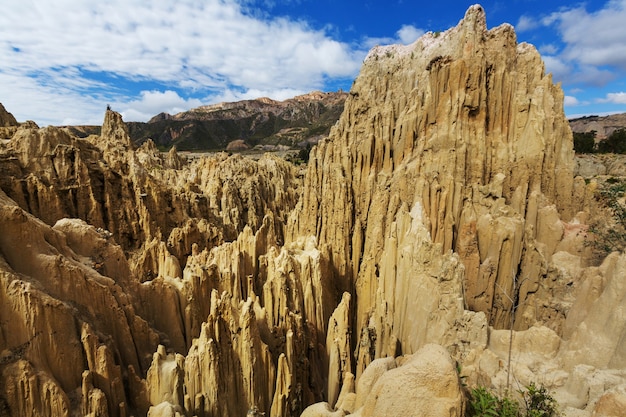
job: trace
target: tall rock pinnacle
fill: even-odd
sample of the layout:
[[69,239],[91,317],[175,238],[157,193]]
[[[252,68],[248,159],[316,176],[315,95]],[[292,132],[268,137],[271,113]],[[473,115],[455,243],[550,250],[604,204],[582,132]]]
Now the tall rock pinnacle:
[[[511,327],[512,300],[523,302],[529,288],[535,287],[552,249],[542,228],[553,213],[567,220],[572,216],[573,164],[572,135],[563,111],[563,92],[545,72],[541,57],[533,46],[517,42],[513,27],[507,24],[488,30],[483,8],[474,4],[457,26],[443,33],[427,33],[411,45],[378,46],[369,53],[346,101],[344,113],[327,140],[319,144],[311,155],[302,203],[291,217],[290,236],[316,235],[321,246],[330,248],[338,282],[356,291],[356,333],[367,327],[378,336],[376,343],[384,350],[375,355],[393,354],[386,338],[397,337],[400,345],[413,351],[428,340],[426,328],[434,332],[432,323],[413,324],[413,329],[402,328],[408,309],[405,293],[413,291],[442,291],[428,278],[449,275],[461,262],[462,287],[458,295],[470,310],[485,312],[492,326]],[[405,237],[417,233],[422,242],[418,248]],[[426,315],[444,307],[420,305]],[[534,322],[534,316],[526,324],[520,317],[514,325],[522,329]],[[438,252],[437,263],[427,258]],[[450,308],[464,308],[451,301]],[[386,311],[377,312],[382,302]]]
[[13,115],[6,110],[4,106],[0,103],[0,127],[4,127],[19,126],[19,124]]
[[112,144],[120,144],[129,148],[132,146],[127,126],[123,121],[121,114],[111,110],[107,109],[105,114],[105,118],[103,123],[101,135],[102,139]]

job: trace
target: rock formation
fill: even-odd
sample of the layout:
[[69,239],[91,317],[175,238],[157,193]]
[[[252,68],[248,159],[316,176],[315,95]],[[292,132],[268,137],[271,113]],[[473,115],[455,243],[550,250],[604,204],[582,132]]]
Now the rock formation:
[[341,91],[328,93],[314,92],[283,101],[276,101],[266,98],[203,106],[173,115],[162,113],[154,117],[147,123],[134,122],[129,124],[131,136],[136,143],[141,143],[150,138],[159,146],[168,148],[174,145],[181,150],[224,150],[229,146],[235,151],[257,146],[263,147],[281,145],[288,149],[294,147],[304,148],[307,143],[315,143],[323,136],[327,135],[331,127],[337,120],[342,111],[347,94]]
[[581,133],[595,131],[597,139],[603,139],[607,137],[616,130],[626,128],[626,113],[621,113],[604,116],[588,116],[569,120],[572,131]]
[[12,114],[8,112],[2,104],[0,104],[0,127],[4,127],[5,128],[7,127],[18,126],[19,124],[15,118]]
[[14,116],[6,110],[0,102],[0,140],[7,140],[11,138],[15,133],[20,126],[38,128],[34,121],[29,121],[22,123],[18,123]]
[[[534,382],[548,385],[568,416],[609,415],[624,406],[626,325],[622,312],[626,306],[626,255],[614,253],[597,263],[584,244],[589,222],[598,214],[594,180],[575,177],[571,134],[562,109],[563,94],[546,73],[536,49],[517,42],[511,25],[487,29],[483,8],[473,5],[456,27],[439,34],[428,33],[410,46],[377,47],[370,52],[345,104],[345,111],[328,137],[312,150],[304,179],[296,167],[273,155],[256,160],[223,154],[187,159],[173,149],[164,155],[150,140],[135,149],[121,115],[107,110],[100,135],[78,138],[68,129],[13,125],[0,151],[0,415],[181,416],[345,416],[397,415],[462,416],[466,406],[458,371],[466,384],[504,390]],[[609,162],[578,164],[577,173],[592,173]]]

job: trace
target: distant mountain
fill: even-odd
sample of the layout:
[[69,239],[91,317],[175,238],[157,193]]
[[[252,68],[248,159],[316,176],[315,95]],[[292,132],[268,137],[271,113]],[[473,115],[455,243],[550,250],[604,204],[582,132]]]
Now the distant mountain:
[[235,141],[239,147],[274,147],[281,145],[292,147],[305,147],[307,143],[316,143],[320,137],[327,135],[342,113],[347,93],[341,92],[324,93],[314,92],[283,101],[276,101],[265,98],[204,106],[173,115],[162,113],[154,117],[147,123],[128,122],[129,131],[133,142],[139,144],[150,138],[160,149],[169,149],[175,144],[178,150],[201,150],[226,149],[230,143]]
[[619,129],[626,128],[626,113],[621,113],[605,116],[587,116],[569,120],[570,126],[573,132],[585,133],[584,132],[596,131],[596,139],[603,139],[607,137],[616,130]]

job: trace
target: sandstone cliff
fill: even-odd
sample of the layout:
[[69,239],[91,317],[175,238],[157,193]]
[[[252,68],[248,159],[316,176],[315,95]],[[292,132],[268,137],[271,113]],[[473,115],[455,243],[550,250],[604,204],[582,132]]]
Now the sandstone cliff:
[[[573,182],[573,154],[570,131],[562,109],[562,93],[545,73],[539,54],[531,45],[517,44],[513,28],[507,24],[487,31],[483,11],[479,6],[471,8],[457,27],[439,35],[427,34],[410,46],[378,47],[370,52],[347,100],[345,112],[328,140],[318,145],[309,164],[302,202],[291,216],[290,235],[314,234],[322,245],[330,245],[338,274],[355,287],[357,298],[356,326],[360,328],[376,318],[376,306],[382,303],[399,304],[383,285],[384,280],[398,280],[390,275],[425,269],[417,257],[410,257],[403,270],[396,268],[397,260],[386,255],[417,223],[426,228],[426,238],[439,247],[438,253],[445,257],[453,250],[466,270],[463,285],[465,304],[470,310],[486,312],[490,324],[500,328],[510,326],[512,299],[523,305],[541,283],[555,246],[542,227],[560,216],[565,222],[572,219],[578,208],[572,204]],[[519,313],[515,327],[523,329],[538,319],[536,312],[531,318]],[[402,213],[414,212],[419,214],[400,228]],[[402,345],[421,344],[427,341],[402,337]],[[332,192],[334,199],[322,198]],[[430,276],[444,275],[433,270]]]
[[[210,320],[212,290],[229,295],[215,314],[217,330],[227,347],[238,332],[222,326],[232,317],[242,315],[242,326],[252,332],[241,347],[243,358],[237,369],[249,369],[257,360],[257,353],[245,353],[246,346],[261,342],[252,311],[240,312],[239,303],[262,291],[266,278],[253,285],[248,281],[260,271],[259,259],[270,247],[283,241],[282,225],[298,198],[298,180],[294,166],[271,155],[256,161],[222,155],[187,162],[173,151],[162,156],[150,142],[136,150],[132,148],[127,129],[118,113],[107,111],[101,136],[79,139],[58,128],[19,128],[8,143],[2,145],[0,163],[3,174],[0,195],[0,274],[2,278],[0,334],[1,370],[0,409],[10,415],[144,415],[152,403],[186,401],[170,393],[161,398],[169,374],[156,378],[148,370],[159,366],[153,357],[159,343],[167,347],[167,351],[187,354]],[[273,394],[272,358],[266,346],[266,360],[257,364],[258,372],[269,372],[268,377],[253,385],[264,394],[252,394],[251,403],[269,407]],[[249,386],[247,376],[225,392],[240,409],[250,406],[236,395]],[[192,395],[192,406],[197,395],[207,394],[206,411],[221,409],[207,389]],[[313,314],[329,302],[316,307],[314,297],[307,300]],[[277,337],[261,326],[273,349]],[[227,350],[220,354],[240,363],[235,351]],[[239,239],[212,254],[210,250],[241,235]],[[222,381],[232,371],[230,367],[214,374]],[[291,324],[294,332],[309,331],[300,324]],[[307,268],[307,278],[320,277]],[[204,386],[215,387],[216,382],[207,379]],[[321,390],[307,402],[321,398]],[[299,338],[296,347],[306,351]],[[275,314],[280,317],[287,312],[280,310]]]
[[20,125],[33,127],[37,127],[35,123],[31,121],[28,121],[22,124],[18,123],[14,116],[6,110],[0,102],[0,140],[6,140],[10,139],[17,130]]
[[[611,358],[621,357],[620,339],[624,329],[617,323],[601,345],[603,361],[590,361],[591,350],[576,353],[597,335],[579,316],[588,316],[585,288],[596,287],[607,278],[598,278],[583,243],[590,208],[593,183],[589,189],[582,178],[575,179],[571,132],[562,110],[563,93],[546,74],[539,54],[530,44],[517,44],[513,28],[507,24],[487,31],[481,6],[472,6],[457,27],[440,34],[427,34],[409,46],[378,47],[370,52],[345,104],[345,111],[327,140],[320,143],[311,154],[302,199],[291,216],[286,241],[304,235],[316,236],[320,247],[329,249],[336,281],[354,296],[351,335],[357,335],[354,372],[358,381],[378,358],[413,353],[431,341],[448,347],[473,382],[505,390],[510,379],[521,385],[536,379],[560,389],[559,394],[572,413],[591,412],[599,393],[589,394],[580,403],[571,402],[572,386],[587,387],[591,373],[606,382],[605,368],[620,369]],[[608,320],[612,305],[624,305],[618,294],[613,298],[609,301],[598,317]],[[341,415],[341,405],[333,412],[334,397],[329,397],[330,409],[321,408],[312,415]],[[527,339],[508,353],[504,341],[513,336]],[[618,373],[610,386],[623,385],[623,373]],[[577,366],[593,366],[583,373]],[[513,359],[512,368],[506,366],[510,355]],[[504,344],[495,346],[499,336]]]

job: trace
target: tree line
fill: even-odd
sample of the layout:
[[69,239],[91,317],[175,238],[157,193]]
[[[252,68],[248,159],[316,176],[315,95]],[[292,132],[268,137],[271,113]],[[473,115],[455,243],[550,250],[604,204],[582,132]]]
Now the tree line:
[[576,153],[607,153],[626,154],[626,129],[622,128],[614,131],[605,139],[596,141],[596,131],[584,132],[573,132],[574,149]]

